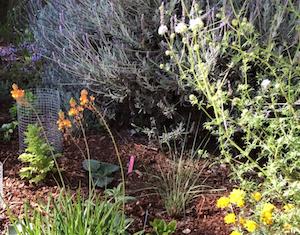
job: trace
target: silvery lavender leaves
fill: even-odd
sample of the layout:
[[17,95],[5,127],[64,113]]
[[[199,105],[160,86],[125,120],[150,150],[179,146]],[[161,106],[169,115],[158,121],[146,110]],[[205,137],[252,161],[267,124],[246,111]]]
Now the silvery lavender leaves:
[[[43,51],[42,55],[47,59],[48,63],[43,81],[54,86],[58,86],[68,92],[77,90],[83,87],[87,87],[93,92],[97,94],[103,109],[113,117],[124,115],[131,122],[143,115],[144,120],[143,126],[149,123],[152,116],[160,123],[173,119],[176,115],[177,106],[181,106],[184,99],[185,90],[179,87],[176,75],[167,73],[159,68],[159,64],[163,62],[165,46],[156,31],[160,20],[158,8],[161,2],[157,0],[135,0],[131,1],[89,0],[65,0],[61,1],[51,0],[42,7],[36,11],[36,18],[32,20],[31,28],[38,46]],[[33,9],[36,5],[36,0],[32,0]],[[173,0],[173,4],[179,0]]]

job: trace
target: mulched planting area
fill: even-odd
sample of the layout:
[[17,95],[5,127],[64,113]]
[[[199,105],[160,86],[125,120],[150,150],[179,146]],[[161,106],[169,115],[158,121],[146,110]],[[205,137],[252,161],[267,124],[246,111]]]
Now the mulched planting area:
[[[168,157],[153,146],[149,146],[144,138],[133,138],[126,131],[116,134],[124,169],[126,172],[128,162],[131,155],[136,157],[134,168],[136,171],[130,175],[126,175],[126,193],[131,196],[135,196],[136,200],[126,205],[126,214],[134,220],[129,232],[137,232],[145,227],[146,231],[150,231],[149,222],[156,218],[162,218],[168,220],[177,219],[177,230],[176,234],[189,234],[218,235],[229,234],[229,230],[224,224],[223,220],[224,212],[216,208],[215,203],[218,197],[225,194],[231,188],[227,176],[229,172],[226,168],[221,166],[207,167],[204,170],[201,178],[205,179],[205,185],[209,186],[214,189],[223,189],[219,192],[215,192],[205,191],[200,197],[195,199],[192,204],[188,206],[185,216],[174,218],[169,217],[164,209],[163,203],[159,196],[153,190],[149,189],[153,184],[153,179],[152,175],[158,172],[160,168],[167,167]],[[45,201],[51,196],[55,197],[59,192],[59,188],[57,182],[59,178],[57,174],[48,176],[46,180],[38,185],[31,185],[25,181],[20,179],[18,172],[22,165],[18,159],[18,141],[15,139],[8,143],[0,143],[0,161],[4,163],[4,197],[6,204],[6,208],[0,210],[0,230],[4,235],[5,229],[9,222],[8,215],[8,210],[15,215],[22,217],[24,203],[28,202],[31,206],[35,207],[41,202]],[[65,141],[63,154],[58,160],[66,186],[71,190],[75,192],[80,186],[81,190],[87,192],[87,174],[82,167],[82,162],[84,158],[72,142]],[[103,161],[118,164],[114,149],[110,138],[103,133],[88,134],[88,141],[90,148],[92,158]],[[121,182],[120,177],[116,177],[116,179],[111,186],[116,186]],[[84,139],[78,138],[78,145],[84,148]],[[199,166],[194,167],[201,167],[201,161],[196,161]],[[7,113],[4,113],[0,116],[4,117]],[[99,188],[99,195],[103,192]]]

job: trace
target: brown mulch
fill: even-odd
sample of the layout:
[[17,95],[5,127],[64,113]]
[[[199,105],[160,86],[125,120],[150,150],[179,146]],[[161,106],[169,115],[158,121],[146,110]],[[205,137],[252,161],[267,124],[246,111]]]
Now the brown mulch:
[[[156,218],[162,218],[168,220],[175,219],[168,216],[164,209],[163,202],[153,190],[145,190],[154,183],[149,175],[154,174],[166,163],[168,158],[154,147],[148,146],[147,142],[143,139],[130,137],[127,132],[122,132],[118,138],[118,144],[124,168],[126,171],[129,158],[132,155],[136,156],[135,167],[136,172],[131,175],[126,175],[126,184],[127,194],[135,197],[136,201],[129,203],[126,207],[126,214],[135,220],[131,228],[131,232],[139,231],[145,227],[147,231],[150,231],[149,222]],[[4,232],[6,227],[9,222],[7,215],[9,210],[16,215],[22,216],[24,203],[29,202],[31,206],[36,206],[39,202],[47,200],[50,195],[55,197],[59,192],[59,188],[57,185],[58,175],[49,176],[46,181],[36,186],[27,183],[19,177],[18,172],[22,165],[17,159],[18,153],[18,142],[14,140],[9,143],[0,143],[0,161],[4,162],[4,199],[9,209],[0,210],[0,231]],[[185,216],[177,218],[177,230],[176,234],[184,234],[183,231],[190,230],[190,235],[222,235],[229,234],[229,229],[223,224],[223,212],[215,207],[216,199],[226,192],[214,193],[207,191],[194,201],[187,209]],[[75,191],[80,186],[82,190],[87,190],[87,174],[82,168],[82,162],[84,159],[74,144],[65,140],[64,153],[59,159],[59,165],[62,171],[64,181],[69,189]],[[91,152],[91,158],[118,164],[110,138],[103,134],[89,134],[88,141]],[[225,189],[230,188],[227,178],[228,173],[226,168],[217,166],[206,168],[203,172],[203,178],[206,178],[205,184],[215,189]],[[111,186],[119,185],[120,181],[120,176]],[[84,147],[84,142],[80,138],[77,145]]]

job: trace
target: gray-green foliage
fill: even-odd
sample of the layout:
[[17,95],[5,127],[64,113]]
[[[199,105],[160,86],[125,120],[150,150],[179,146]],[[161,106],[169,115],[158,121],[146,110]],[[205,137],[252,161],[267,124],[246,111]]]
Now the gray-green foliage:
[[[52,84],[60,84],[66,88],[70,85],[86,86],[100,97],[100,101],[110,117],[114,117],[121,103],[122,109],[122,114],[126,118],[135,117],[140,114],[145,115],[141,125],[149,125],[150,121],[146,119],[151,116],[155,118],[159,126],[163,121],[174,118],[177,122],[181,118],[176,112],[184,100],[183,90],[178,86],[176,74],[168,74],[158,68],[164,57],[165,44],[158,36],[157,30],[160,22],[159,9],[161,2],[157,0],[134,0],[130,1],[124,0],[118,1],[102,0],[98,1],[90,0],[65,0],[61,1],[49,0],[47,4],[36,11],[37,18],[32,22],[32,29],[36,40],[50,64],[47,71],[48,77],[52,77]],[[167,6],[173,9],[177,0],[172,0]],[[35,0],[32,5],[36,4]]]
[[201,193],[206,191],[211,188],[206,185],[201,175],[202,175],[203,171],[207,164],[207,162],[203,161],[200,166],[199,161],[199,157],[202,157],[207,153],[200,148],[205,148],[207,143],[207,139],[204,139],[199,143],[198,137],[199,125],[190,151],[188,147],[188,141],[189,129],[192,125],[188,121],[187,128],[184,128],[184,137],[179,144],[177,140],[171,141],[167,138],[163,141],[163,146],[167,147],[170,159],[167,160],[164,166],[160,168],[160,172],[156,173],[153,177],[155,181],[154,183],[156,192],[158,193],[161,198],[168,215],[173,216],[181,216],[185,214],[187,208],[194,198],[198,197]]
[[119,170],[119,166],[96,160],[90,159],[92,160],[84,160],[82,164],[84,169],[89,172],[90,170],[94,185],[100,187],[105,187],[110,184],[113,180],[115,178],[111,175]]
[[14,132],[14,131],[18,125],[18,122],[17,121],[13,121],[9,123],[5,123],[0,127],[0,131],[1,137],[0,135],[0,140],[9,141],[10,141],[12,136]]
[[[300,203],[294,199],[295,191],[294,185],[298,182],[300,168],[299,155],[300,151],[299,136],[300,132],[299,119],[300,73],[299,60],[299,17],[300,8],[299,1],[224,1],[225,5],[221,4],[219,8],[209,14],[205,13],[200,5],[195,4],[192,8],[187,9],[186,31],[176,35],[168,40],[171,59],[177,63],[182,81],[195,89],[190,97],[191,103],[208,114],[209,120],[205,127],[218,137],[222,159],[231,165],[234,172],[233,177],[241,182],[244,188],[257,190],[258,186],[269,195],[270,200],[294,201],[296,205]],[[196,28],[190,27],[190,19],[201,19],[203,23]]]
[[18,158],[20,160],[24,163],[28,163],[28,166],[25,166],[20,169],[20,177],[23,179],[29,179],[29,182],[33,183],[37,183],[41,181],[46,177],[48,173],[54,171],[54,161],[53,157],[57,157],[52,155],[53,151],[54,151],[53,147],[48,144],[43,138],[42,128],[36,124],[29,124],[27,130],[25,133],[25,143],[27,144],[27,148],[25,149],[25,153],[21,154]]
[[124,235],[128,234],[126,231],[132,222],[132,219],[126,218],[122,210],[123,201],[127,202],[127,198],[122,197],[122,191],[119,185],[116,189],[105,191],[105,195],[101,198],[96,192],[90,193],[89,198],[85,198],[79,190],[76,195],[62,189],[61,192],[57,198],[50,198],[46,205],[42,204],[39,205],[39,209],[35,209],[28,207],[25,208],[25,213],[24,218],[20,221],[11,217],[14,227],[9,235],[43,235],[47,234],[56,235],[68,234],[85,235]]

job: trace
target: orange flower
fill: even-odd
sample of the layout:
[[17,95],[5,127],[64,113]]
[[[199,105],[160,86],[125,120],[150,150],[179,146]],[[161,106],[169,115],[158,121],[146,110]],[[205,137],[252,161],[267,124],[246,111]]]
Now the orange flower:
[[58,122],[57,120],[58,128],[61,131],[65,131],[67,129],[72,127],[71,121],[68,119],[66,119],[64,114],[61,110],[58,115],[59,115]]
[[20,89],[19,88],[17,85],[18,84],[14,84],[13,83],[12,88],[11,94],[13,98],[17,101],[19,101],[24,98],[25,93],[24,90]]
[[80,113],[79,112],[76,108],[72,107],[72,109],[71,107],[68,113],[69,116],[76,116]]
[[88,104],[89,102],[88,95],[88,91],[84,89],[81,91],[80,101],[80,105],[84,106]]
[[65,119],[63,122],[64,127],[69,128],[73,127],[72,126],[71,121],[69,119]]

